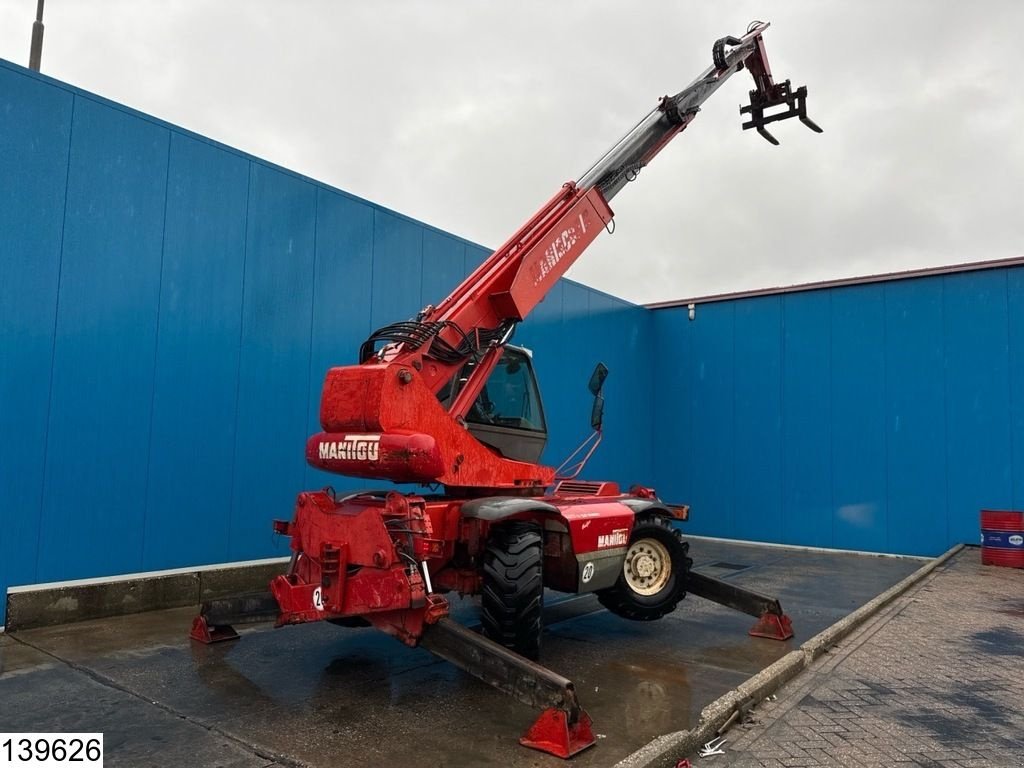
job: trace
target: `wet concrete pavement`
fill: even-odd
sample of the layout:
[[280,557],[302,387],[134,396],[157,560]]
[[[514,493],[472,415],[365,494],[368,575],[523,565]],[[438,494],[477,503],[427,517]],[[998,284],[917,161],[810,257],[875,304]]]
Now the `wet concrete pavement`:
[[[193,609],[180,609],[32,630],[0,638],[0,731],[104,731],[107,766],[239,766],[300,765],[327,766],[609,766],[660,734],[690,727],[702,707],[915,570],[921,561],[805,551],[694,540],[691,552],[697,570],[777,595],[793,620],[797,638],[785,643],[746,636],[753,619],[691,596],[672,614],[659,622],[631,623],[602,610],[594,598],[551,595],[545,617],[542,663],[572,679],[599,735],[598,744],[568,763],[518,746],[518,738],[537,714],[420,649],[409,648],[370,629],[344,629],[324,623],[275,630],[265,625],[242,631],[241,641],[204,647],[186,639]],[[467,599],[457,610],[471,622],[475,606]]]

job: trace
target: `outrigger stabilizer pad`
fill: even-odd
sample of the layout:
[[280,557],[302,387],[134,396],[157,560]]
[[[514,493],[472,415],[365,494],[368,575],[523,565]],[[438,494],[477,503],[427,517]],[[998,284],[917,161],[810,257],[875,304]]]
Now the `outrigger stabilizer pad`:
[[235,639],[239,637],[232,625],[274,620],[280,612],[277,603],[270,591],[249,593],[209,601],[202,604],[199,615],[193,620],[190,637],[200,643],[209,644]]
[[794,636],[791,619],[786,615],[769,611],[764,613],[750,630],[748,634],[752,636],[784,641]]
[[201,614],[195,617],[192,624],[190,635],[192,639],[204,644],[210,644],[237,639],[240,635],[229,625],[209,625],[205,616]]
[[579,709],[575,722],[570,722],[570,715],[563,709],[553,707],[544,710],[526,733],[520,739],[520,743],[524,746],[543,751],[561,758],[569,758],[595,743],[591,719],[585,711]]

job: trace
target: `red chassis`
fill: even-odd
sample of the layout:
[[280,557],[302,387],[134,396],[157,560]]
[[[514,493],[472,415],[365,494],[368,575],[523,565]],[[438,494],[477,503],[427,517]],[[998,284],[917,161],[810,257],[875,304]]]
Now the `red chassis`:
[[[293,560],[288,574],[275,577],[270,589],[280,608],[278,626],[327,619],[358,617],[409,645],[416,645],[425,627],[448,614],[447,602],[440,593],[480,594],[482,582],[479,563],[493,522],[475,515],[473,501],[404,495],[394,492],[354,495],[336,500],[328,491],[300,493],[293,522],[275,522],[275,530],[292,537]],[[539,514],[544,528],[543,570],[545,585],[567,592],[587,592],[611,586],[619,574],[636,513],[622,501],[642,498],[636,493],[624,495],[610,482],[595,489],[600,495],[576,496],[559,494],[538,498],[506,500],[524,506],[524,512],[500,518],[501,525],[514,521],[536,522]],[[393,545],[395,536],[408,536],[411,546],[401,552]],[[687,519],[684,507],[673,510],[678,519]]]

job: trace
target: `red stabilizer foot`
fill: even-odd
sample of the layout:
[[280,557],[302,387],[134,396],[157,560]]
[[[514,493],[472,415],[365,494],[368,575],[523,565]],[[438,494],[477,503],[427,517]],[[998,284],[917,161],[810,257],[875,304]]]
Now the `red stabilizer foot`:
[[212,626],[207,623],[205,616],[199,614],[193,621],[190,636],[192,639],[205,644],[209,644],[236,639],[240,636],[230,625],[216,625]]
[[760,618],[756,624],[750,629],[748,635],[783,641],[794,636],[791,619],[787,616],[766,612]]
[[569,758],[595,743],[592,727],[592,722],[588,714],[581,709],[576,723],[570,724],[565,710],[554,708],[544,710],[520,741],[522,745],[552,754],[561,758]]

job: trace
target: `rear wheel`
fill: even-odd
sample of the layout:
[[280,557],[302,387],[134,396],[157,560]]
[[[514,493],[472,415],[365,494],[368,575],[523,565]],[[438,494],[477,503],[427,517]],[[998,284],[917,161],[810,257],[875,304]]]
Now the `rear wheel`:
[[534,661],[539,657],[543,601],[542,556],[543,539],[539,527],[528,523],[513,522],[493,527],[483,560],[483,581],[481,621],[485,635],[494,641]]
[[692,561],[688,556],[688,543],[684,542],[680,533],[663,517],[642,517],[635,522],[622,571],[614,586],[597,592],[598,601],[611,611],[627,619],[645,621],[658,619],[671,612],[685,596],[687,577]]

